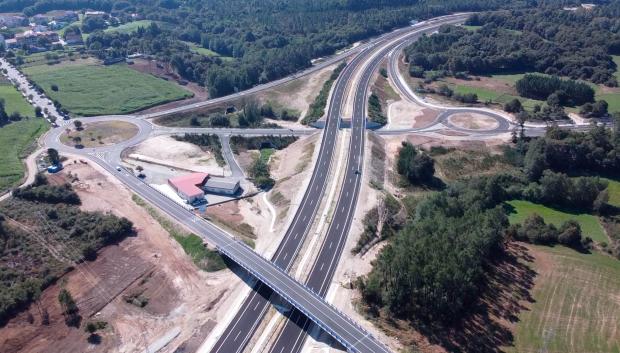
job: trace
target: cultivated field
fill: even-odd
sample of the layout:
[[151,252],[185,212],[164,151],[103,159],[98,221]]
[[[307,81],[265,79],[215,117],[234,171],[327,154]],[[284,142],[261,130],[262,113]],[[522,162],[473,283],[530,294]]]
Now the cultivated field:
[[[59,66],[36,66],[25,68],[25,73],[35,82],[40,85],[51,98],[60,102],[63,106],[74,114],[87,116],[111,114],[123,114],[138,111],[156,105],[189,97],[191,93],[167,81],[133,70],[122,64],[107,66],[81,62],[63,64]],[[51,85],[57,85],[58,91],[52,90]]]
[[514,353],[537,352],[560,353],[620,353],[620,275],[620,261],[598,253],[582,254],[563,246],[551,247],[528,246],[535,259],[533,268],[538,273],[532,295],[535,301],[530,307],[519,314],[515,332],[514,347],[505,348],[507,352]]
[[553,224],[558,227],[564,222],[573,219],[577,221],[580,225],[584,236],[589,236],[595,241],[600,243],[609,241],[603,229],[595,216],[588,214],[572,214],[557,210],[538,204],[527,201],[517,200],[507,202],[507,204],[515,209],[509,216],[510,223],[519,223],[525,220],[531,214],[536,213],[545,219],[545,222]]

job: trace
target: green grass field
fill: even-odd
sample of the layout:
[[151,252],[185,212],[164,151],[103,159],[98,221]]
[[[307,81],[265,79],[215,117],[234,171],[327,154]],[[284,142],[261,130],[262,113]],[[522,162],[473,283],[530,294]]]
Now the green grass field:
[[608,186],[607,190],[609,197],[609,204],[610,204],[616,207],[620,207],[620,181],[603,178],[604,180],[608,182]]
[[[618,69],[619,67],[620,69],[620,56],[618,55],[613,55],[612,58]],[[614,75],[619,82],[620,82],[620,70],[617,70]]]
[[[35,82],[39,84],[51,98],[59,101],[63,106],[74,114],[88,116],[110,114],[123,114],[133,112],[163,103],[190,97],[191,93],[170,82],[133,70],[122,64],[107,66],[83,63],[66,63],[61,66],[53,66],[43,65],[24,68],[25,73]],[[60,89],[54,92],[51,88],[51,84],[56,84]]]
[[506,352],[512,353],[537,352],[560,353],[581,353],[585,352],[620,353],[620,261],[599,253],[583,254],[562,246],[546,247],[534,246],[537,261],[533,268],[538,274],[535,280],[536,284],[531,293],[535,302],[520,312],[514,333],[514,346],[505,348]]
[[275,153],[275,149],[271,148],[264,148],[260,150],[260,158],[266,163],[268,162],[270,157]]
[[[502,105],[514,99],[519,99],[524,107],[531,111],[536,104],[542,105],[544,102],[531,99],[528,99],[508,94],[481,87],[474,87],[463,85],[452,85],[452,87],[456,93],[464,94],[469,93],[475,93],[478,97],[479,102],[483,103],[488,101]],[[514,76],[512,75],[503,75],[506,76]],[[517,80],[518,78],[514,79]]]
[[0,99],[4,100],[5,107],[5,111],[9,114],[16,112],[23,116],[31,117],[35,117],[35,114],[33,106],[29,104],[19,91],[12,85],[8,83],[0,83]]
[[197,43],[188,42],[184,41],[183,43],[187,44],[192,52],[202,55],[210,57],[218,57],[224,61],[230,61],[235,59],[233,57],[223,56],[216,52],[206,48],[200,47],[202,46],[195,44]]
[[511,223],[521,223],[531,214],[536,213],[545,219],[545,222],[553,224],[558,227],[564,222],[573,219],[577,221],[580,225],[584,236],[589,236],[595,241],[600,243],[609,241],[603,229],[598,220],[595,216],[588,214],[572,214],[560,211],[538,204],[527,201],[517,200],[506,202],[514,208],[514,212],[509,215],[509,219]]
[[[107,33],[112,33],[114,32],[130,34],[138,30],[139,27],[147,28],[154,21],[148,20],[138,20],[140,21],[135,21],[122,24],[116,27],[109,27],[103,30]],[[86,41],[90,34],[88,33],[83,33],[82,36],[83,40]]]
[[15,186],[21,180],[24,175],[24,166],[21,159],[26,157],[26,155],[35,140],[48,129],[49,125],[43,118],[28,118],[20,121],[11,123],[4,126],[0,127],[0,194]]
[[104,32],[112,32],[125,33],[129,34],[134,32],[138,30],[139,26],[140,27],[146,28],[150,26],[153,21],[149,20],[138,20],[140,21],[127,22],[129,23],[122,24],[116,27],[110,27],[104,30]]
[[473,31],[477,31],[481,28],[483,27],[481,26],[465,25],[462,26],[462,27],[468,30]]

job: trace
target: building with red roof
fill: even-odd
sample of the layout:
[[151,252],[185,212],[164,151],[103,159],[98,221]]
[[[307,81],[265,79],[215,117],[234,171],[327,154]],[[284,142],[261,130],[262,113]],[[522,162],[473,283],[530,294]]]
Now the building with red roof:
[[204,199],[205,194],[202,188],[209,178],[209,174],[205,173],[193,173],[191,174],[185,175],[168,179],[168,183],[177,193],[181,197],[187,202],[191,204],[197,201]]

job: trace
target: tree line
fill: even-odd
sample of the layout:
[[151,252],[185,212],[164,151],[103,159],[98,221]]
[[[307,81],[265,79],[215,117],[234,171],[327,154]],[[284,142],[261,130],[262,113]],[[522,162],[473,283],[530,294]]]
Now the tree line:
[[[129,18],[131,13],[137,13],[160,24],[131,33],[108,33],[98,30],[97,20],[88,20],[87,29],[93,30],[86,43],[87,48],[103,58],[118,57],[138,52],[152,55],[176,70],[183,78],[206,86],[212,96],[221,96],[280,78],[310,66],[313,59],[329,55],[358,41],[407,25],[413,19],[422,19],[459,11],[478,11],[486,9],[495,9],[511,3],[505,0],[482,1],[449,0],[439,3],[429,0],[342,1],[330,0],[309,1],[305,0],[276,0],[251,3],[244,0],[171,1],[107,0],[29,0],[25,2],[6,0],[0,2],[0,8],[13,11],[42,12],[51,9],[82,9],[87,8],[104,10],[121,19]],[[194,52],[187,42],[216,52],[218,56],[207,56]]]
[[[515,240],[547,245],[560,244],[581,250],[590,246],[591,241],[576,221],[568,221],[558,227],[548,224],[538,215],[533,215],[520,225],[508,225],[507,213],[511,212],[505,201],[523,199],[557,208],[584,213],[593,213],[606,217],[617,217],[618,210],[609,204],[607,185],[598,175],[618,176],[620,137],[618,127],[613,130],[594,126],[587,132],[574,132],[552,126],[544,137],[529,139],[524,137],[504,149],[503,161],[515,165],[516,170],[460,180],[446,186],[434,183],[439,190],[413,202],[403,199],[407,209],[407,218],[401,223],[395,216],[399,205],[386,207],[387,213],[373,208],[364,219],[364,232],[354,251],[360,251],[374,240],[389,237],[390,243],[381,250],[369,274],[358,279],[356,283],[371,314],[378,315],[383,311],[390,315],[410,321],[419,327],[451,327],[468,314],[486,287],[486,275],[498,256],[502,256],[505,242]],[[428,153],[408,143],[403,143],[398,153],[395,169],[409,185],[427,186],[434,174],[434,160]],[[610,252],[620,257],[619,247],[616,243]],[[620,242],[620,234],[609,234],[614,241]],[[381,219],[388,226],[386,234],[382,230]]]
[[420,71],[437,70],[444,70],[453,75],[464,72],[481,75],[499,73],[524,72],[538,72],[559,76],[565,76],[613,86],[618,84],[614,75],[616,67],[610,55],[620,54],[620,18],[614,11],[610,11],[615,5],[601,5],[592,10],[565,11],[560,8],[520,9],[479,13],[470,17],[466,24],[481,27],[473,31],[461,27],[447,26],[440,29],[437,35],[427,36],[414,43],[406,49],[407,58],[412,66],[411,73],[419,75]]

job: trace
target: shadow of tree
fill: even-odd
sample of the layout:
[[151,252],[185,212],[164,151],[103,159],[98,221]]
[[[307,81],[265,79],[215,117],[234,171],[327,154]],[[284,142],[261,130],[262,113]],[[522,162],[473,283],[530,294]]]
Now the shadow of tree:
[[527,265],[534,260],[524,246],[517,243],[510,243],[504,254],[490,266],[483,294],[476,306],[468,316],[462,320],[456,321],[448,327],[416,327],[432,342],[440,345],[450,352],[494,353],[502,351],[502,347],[512,346],[514,339],[512,332],[512,325],[518,321],[518,314],[528,308],[523,304],[535,302],[530,293],[537,273]]

